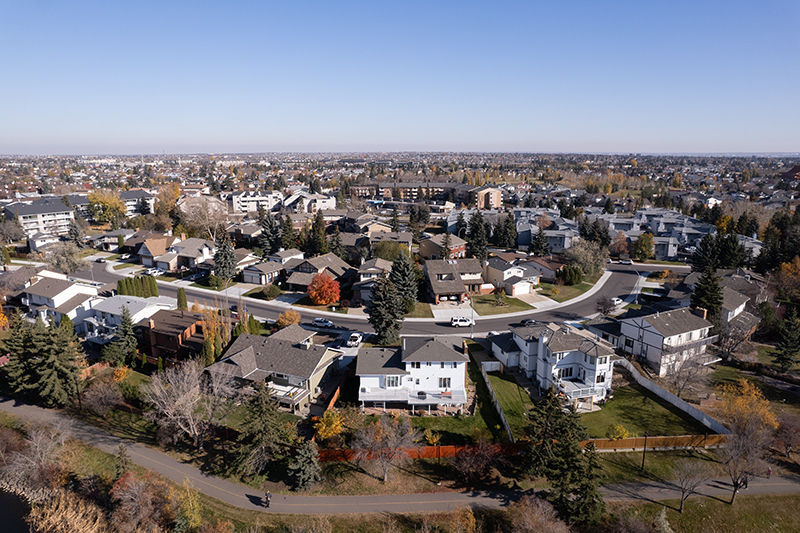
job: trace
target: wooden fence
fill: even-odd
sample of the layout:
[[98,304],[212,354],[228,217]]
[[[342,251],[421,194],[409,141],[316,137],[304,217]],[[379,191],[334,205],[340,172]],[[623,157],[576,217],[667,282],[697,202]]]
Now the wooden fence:
[[[448,445],[446,446],[430,446],[406,448],[405,452],[410,459],[434,459],[450,457],[454,457],[479,447],[475,445]],[[358,450],[348,449],[324,450],[319,450],[319,460],[324,462],[341,461],[350,461],[354,459]],[[521,450],[526,447],[526,443],[519,444],[514,442],[513,444],[495,444],[489,446],[503,455],[516,455]]]
[[610,439],[591,439],[580,443],[584,448],[593,442],[598,452],[637,451],[644,449],[646,441],[647,449],[654,450],[664,450],[697,448],[718,447],[726,444],[728,435],[711,434],[711,435],[665,436],[656,436],[627,438],[614,440]]
[[509,438],[509,442],[514,443],[515,441],[513,433],[503,411],[498,399],[497,398],[492,386],[488,375],[485,369],[481,365],[480,371],[491,397],[493,405],[499,416]]

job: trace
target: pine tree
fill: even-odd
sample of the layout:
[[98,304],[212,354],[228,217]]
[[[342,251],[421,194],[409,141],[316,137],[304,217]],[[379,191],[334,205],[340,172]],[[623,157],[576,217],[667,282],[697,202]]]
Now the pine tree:
[[405,313],[410,313],[416,308],[418,288],[414,270],[414,266],[406,253],[400,253],[392,266],[392,269],[389,275],[389,279],[394,285],[398,295],[403,305],[403,309]]
[[262,250],[264,255],[270,255],[276,253],[281,243],[281,236],[279,227],[271,212],[267,212],[261,224],[261,233],[259,237],[259,245]]
[[780,366],[782,372],[786,372],[794,366],[798,361],[798,355],[800,355],[800,330],[796,308],[792,305],[780,325],[778,333],[778,340],[774,354],[773,361]]
[[214,256],[215,270],[215,274],[227,282],[236,275],[236,260],[233,246],[227,233],[223,232],[217,240],[216,246],[217,250]]
[[83,234],[81,230],[74,218],[70,223],[68,231],[68,241],[74,243],[78,249],[84,249]]
[[376,344],[392,344],[398,340],[404,316],[404,308],[403,303],[398,294],[395,285],[384,275],[378,279],[371,292],[371,300],[366,307],[366,311],[369,316],[368,320],[376,332]]
[[31,325],[24,318],[18,309],[11,317],[9,335],[4,341],[5,350],[9,355],[10,361],[4,368],[7,378],[9,389],[16,394],[27,396],[35,387],[35,358],[29,350],[31,331]]
[[[79,371],[79,360],[83,355],[74,329],[46,327],[42,337],[48,337],[50,344],[47,348],[37,352],[39,356],[36,367],[38,376],[36,388],[41,402],[48,407],[67,405],[71,398],[77,398],[77,378]],[[31,347],[36,347],[33,341]]]
[[399,215],[398,210],[396,205],[395,205],[392,212],[392,216],[390,224],[392,232],[400,232],[400,226]]
[[442,240],[442,259],[447,260],[452,259],[452,241],[451,234],[446,229],[444,236]]
[[184,311],[188,310],[188,304],[185,289],[182,287],[177,290],[177,306],[179,310]]
[[516,248],[517,244],[518,234],[517,235],[516,225],[513,214],[508,214],[504,220],[505,230],[505,242],[504,247],[509,248]]
[[488,257],[487,243],[488,245],[486,224],[480,210],[476,210],[470,220],[468,234],[468,238],[470,245],[470,251],[472,256],[482,261],[486,260]]
[[267,211],[261,203],[258,203],[257,208],[256,215],[257,213],[257,220],[259,225],[263,225],[264,220],[266,216]]
[[295,490],[300,491],[307,489],[322,481],[322,469],[319,463],[319,455],[317,446],[314,441],[306,441],[299,449],[297,454],[288,467],[289,472],[289,476],[294,482],[294,486]]
[[613,214],[615,213],[615,209],[614,204],[611,198],[609,196],[606,201],[604,207],[603,212],[607,214]]
[[723,301],[722,290],[719,284],[719,279],[713,270],[709,270],[704,273],[695,288],[690,301],[693,307],[706,309],[710,318],[709,319],[713,322],[720,318],[722,305]]
[[114,480],[118,480],[128,471],[132,468],[133,464],[127,452],[126,446],[122,443],[118,447],[118,452],[115,457],[114,466]]
[[256,383],[256,393],[249,398],[246,405],[247,414],[239,429],[238,446],[235,452],[235,469],[240,473],[246,475],[257,475],[264,472],[283,443],[280,435],[281,417],[278,407],[278,402],[272,398],[271,391],[264,383]]
[[328,244],[326,236],[326,228],[323,216],[321,211],[317,211],[311,228],[310,243],[310,247],[312,251],[312,255],[323,255],[328,253]]
[[340,231],[337,225],[332,237],[329,248],[329,251],[341,259],[345,259],[347,253],[343,243]]
[[287,213],[283,219],[281,238],[281,247],[286,250],[296,248],[298,247],[297,239],[298,241],[297,233],[294,227],[291,217]]
[[532,239],[529,251],[537,256],[543,256],[551,254],[551,249],[549,245],[547,237],[543,229],[539,229],[539,231],[532,235]]
[[707,233],[702,239],[692,257],[692,271],[697,272],[704,272],[709,270],[714,271],[718,268],[719,262],[719,252],[717,239],[712,234]]
[[456,228],[455,235],[461,237],[462,230],[466,231],[467,227],[467,223],[465,217],[464,210],[460,210],[458,215],[456,223]]

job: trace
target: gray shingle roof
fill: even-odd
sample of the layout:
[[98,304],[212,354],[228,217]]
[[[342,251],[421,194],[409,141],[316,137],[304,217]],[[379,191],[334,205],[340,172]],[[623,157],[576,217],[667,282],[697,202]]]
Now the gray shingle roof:
[[356,375],[404,375],[408,374],[402,361],[400,355],[401,351],[397,348],[363,348],[359,350],[356,365]]
[[728,287],[722,287],[723,302],[722,306],[724,310],[733,311],[750,300],[750,298]]
[[667,337],[711,327],[712,323],[693,313],[690,308],[687,307],[647,316],[643,318],[662,335]]
[[508,332],[489,337],[490,342],[495,345],[501,350],[506,353],[515,352],[519,352],[519,347],[513,339],[514,335],[512,332]]
[[24,290],[26,293],[47,298],[51,298],[61,293],[73,285],[74,283],[70,281],[50,278],[45,278]]
[[402,358],[403,362],[425,362],[429,361],[434,362],[464,362],[468,361],[468,356],[463,353],[463,338],[456,336],[438,336],[433,338],[417,337],[403,337],[402,342]]

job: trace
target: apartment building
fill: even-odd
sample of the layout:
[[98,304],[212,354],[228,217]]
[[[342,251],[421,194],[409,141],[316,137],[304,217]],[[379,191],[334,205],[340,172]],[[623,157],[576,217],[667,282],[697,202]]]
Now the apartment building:
[[18,217],[23,229],[28,237],[40,233],[55,235],[66,235],[75,217],[74,209],[64,204],[61,199],[46,198],[29,202],[14,202],[4,207],[4,214],[8,220]]

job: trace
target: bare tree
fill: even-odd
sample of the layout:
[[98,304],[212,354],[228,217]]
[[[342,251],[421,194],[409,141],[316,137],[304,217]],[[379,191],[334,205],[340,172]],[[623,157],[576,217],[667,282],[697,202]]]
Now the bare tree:
[[736,350],[748,337],[747,333],[740,328],[731,325],[727,325],[720,334],[717,344],[719,349],[719,353],[723,360],[728,361]]
[[800,443],[800,415],[788,413],[782,413],[778,418],[778,427],[775,434],[773,445],[782,448],[785,456],[790,459],[793,453]]
[[6,220],[0,223],[0,238],[7,244],[11,244],[12,242],[22,240],[26,235],[20,223],[16,220]]
[[130,533],[146,531],[165,531],[164,527],[175,520],[175,510],[179,508],[177,493],[165,482],[156,478],[150,473],[140,476],[129,470],[115,483],[110,493],[113,499],[117,504],[112,516],[112,520],[118,533]]
[[110,379],[100,379],[93,380],[90,384],[82,393],[82,401],[88,408],[100,416],[104,417],[119,404],[123,402],[123,396],[121,392],[119,384]]
[[570,529],[564,522],[559,519],[552,505],[546,501],[531,495],[526,495],[509,507],[509,511],[511,526],[511,533],[569,533]]
[[71,242],[63,242],[54,244],[47,249],[45,260],[49,268],[63,273],[68,275],[91,266],[79,256],[79,251],[76,245]]
[[193,359],[180,365],[169,368],[164,373],[153,376],[151,383],[143,389],[144,398],[155,410],[147,415],[159,425],[165,424],[169,427],[175,427],[187,434],[193,440],[195,447],[200,451],[203,447],[203,443],[213,425],[219,423],[232,407],[236,390],[232,384],[230,376],[223,373],[214,373],[206,379],[202,367]]
[[675,371],[667,375],[666,379],[671,386],[676,390],[676,394],[679,398],[687,388],[693,386],[702,384],[706,378],[707,370],[705,366],[695,359],[688,359],[681,364]]
[[615,306],[614,305],[611,298],[606,295],[602,295],[596,302],[596,310],[603,315],[607,315],[611,313]]
[[61,429],[57,426],[38,426],[29,429],[23,448],[10,454],[8,462],[3,469],[4,473],[21,482],[26,486],[35,488],[51,486],[58,477],[60,471],[59,459],[63,450],[63,445],[69,434],[69,424],[63,423]]
[[183,215],[185,222],[191,225],[202,229],[209,237],[212,241],[217,242],[217,238],[221,232],[225,231],[225,225],[228,219],[228,211],[227,204],[214,197],[206,196],[201,196],[197,197],[188,197],[184,199],[178,204]]
[[681,499],[679,513],[683,512],[686,499],[697,492],[697,489],[708,481],[714,475],[707,463],[701,460],[696,460],[684,459],[677,462],[673,468],[673,476],[676,480],[676,484],[681,492]]
[[0,427],[0,469],[8,465],[14,453],[19,452],[24,449],[24,442],[18,432],[10,428],[4,427]]
[[417,433],[412,427],[410,421],[406,418],[399,418],[395,419],[389,416],[381,416],[377,423],[359,429],[356,433],[352,446],[355,450],[355,457],[357,461],[364,460],[372,460],[379,466],[383,476],[384,483],[388,481],[389,471],[392,466],[399,466],[408,460],[408,448],[415,446],[417,438]]
[[109,529],[102,509],[96,505],[74,494],[64,491],[59,491],[54,498],[48,499],[41,504],[33,506],[30,513],[26,519],[30,525],[32,531],[42,533],[72,533],[78,531],[85,533],[106,533]]
[[497,448],[489,443],[482,437],[479,443],[475,446],[468,448],[454,458],[453,462],[455,469],[467,483],[471,483],[484,478],[489,472],[491,468],[503,460],[503,456]]

